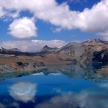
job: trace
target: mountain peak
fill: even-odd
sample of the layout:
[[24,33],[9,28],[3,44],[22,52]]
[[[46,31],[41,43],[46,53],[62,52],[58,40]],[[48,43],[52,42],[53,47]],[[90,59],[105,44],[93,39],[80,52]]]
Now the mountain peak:
[[84,45],[93,45],[105,43],[105,42],[99,39],[95,39],[91,40],[88,40],[83,42]]
[[91,41],[96,42],[104,42],[102,40],[98,39],[94,39]]
[[46,45],[42,48],[44,49],[48,49],[50,48]]

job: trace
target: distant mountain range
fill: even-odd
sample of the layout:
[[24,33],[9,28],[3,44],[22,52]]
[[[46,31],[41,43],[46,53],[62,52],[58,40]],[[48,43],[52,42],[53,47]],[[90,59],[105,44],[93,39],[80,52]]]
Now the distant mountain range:
[[[95,39],[91,40],[88,40],[81,43],[73,42],[71,42],[64,46],[60,48],[52,48],[46,45],[41,50],[37,52],[32,53],[28,52],[22,52],[16,48],[10,49],[6,49],[1,47],[0,49],[0,53],[3,54],[13,54],[17,56],[21,55],[25,56],[23,55],[30,56],[40,56],[43,60],[48,58],[48,59],[52,58],[53,60],[52,55],[57,59],[60,59],[62,61],[70,61],[85,62],[89,63],[90,62],[100,62],[104,63],[108,62],[108,43],[107,41],[103,41],[99,39]],[[34,50],[35,52],[35,49]]]
[[19,52],[21,51],[17,49],[19,48],[6,49],[2,47],[0,49],[1,54],[2,53],[10,53]]

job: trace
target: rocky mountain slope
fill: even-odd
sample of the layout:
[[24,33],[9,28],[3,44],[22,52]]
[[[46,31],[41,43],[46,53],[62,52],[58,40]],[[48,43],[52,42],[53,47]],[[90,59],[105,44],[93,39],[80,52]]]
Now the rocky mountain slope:
[[37,60],[32,60],[24,58],[20,58],[13,55],[4,55],[0,54],[0,74],[3,73],[19,72],[26,72],[33,71],[37,71],[41,69],[45,68],[45,66],[43,62],[35,61]]
[[18,57],[23,58],[32,59],[36,60],[40,62],[48,63],[57,62],[69,61],[74,62],[72,61],[76,62],[74,61],[81,62],[87,62],[85,63],[94,62],[101,62],[103,63],[108,62],[108,43],[107,41],[103,41],[99,39],[94,39],[92,40],[88,40],[80,43],[74,42],[72,42],[60,48],[52,48],[46,45],[41,50],[37,52],[32,53],[28,52],[22,52],[16,48],[10,49],[6,49],[1,47],[0,52],[2,54],[10,54],[8,55],[12,54]]
[[39,53],[42,55],[53,54],[57,55],[60,54],[67,55],[69,58],[74,59],[79,62],[108,62],[108,43],[107,41],[103,41],[99,39],[95,39],[91,40],[88,40],[84,42],[80,43],[74,42],[72,42],[60,48],[50,48],[47,46],[43,47],[42,51],[41,49]]
[[56,53],[66,54],[67,55],[72,57],[72,58],[77,60],[78,61],[79,60],[81,55],[83,54],[84,50],[84,46],[82,44],[74,42],[72,42],[70,43],[65,46],[64,46],[57,51]]
[[[80,61],[85,62],[108,62],[107,58],[106,60],[103,60],[104,58],[103,59],[104,55],[106,58],[108,55],[105,56],[104,49],[105,51],[108,47],[108,42],[100,40],[101,39],[96,39],[92,40],[89,40],[82,43],[80,44],[83,44],[85,47],[85,49],[83,53],[80,58]],[[99,57],[99,55],[100,57],[103,52],[103,56],[100,60]]]

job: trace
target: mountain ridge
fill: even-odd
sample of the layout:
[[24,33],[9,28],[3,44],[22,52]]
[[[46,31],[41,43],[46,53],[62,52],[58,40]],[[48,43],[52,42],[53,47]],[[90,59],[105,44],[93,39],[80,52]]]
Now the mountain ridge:
[[46,59],[50,59],[50,58],[54,59],[52,58],[53,56],[57,57],[55,59],[60,59],[61,61],[70,60],[72,61],[75,60],[78,62],[103,62],[101,63],[106,62],[108,62],[108,42],[106,41],[105,41],[98,39],[94,39],[92,40],[88,40],[80,43],[76,42],[71,42],[66,45],[61,47],[62,48],[52,48],[47,45],[44,46],[40,51],[31,53],[32,52],[21,52],[19,49],[15,48],[10,49],[6,49],[2,47],[1,46],[0,53],[3,54],[13,54],[17,56],[22,56],[20,55],[27,56],[36,56],[36,57],[38,56],[42,58],[42,60]]

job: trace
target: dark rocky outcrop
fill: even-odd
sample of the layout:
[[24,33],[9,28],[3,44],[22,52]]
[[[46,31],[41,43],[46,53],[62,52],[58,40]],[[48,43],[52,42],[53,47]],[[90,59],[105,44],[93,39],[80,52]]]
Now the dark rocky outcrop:
[[108,61],[108,49],[106,49],[101,51],[95,52],[94,51],[93,60],[94,62],[98,62],[107,63]]

